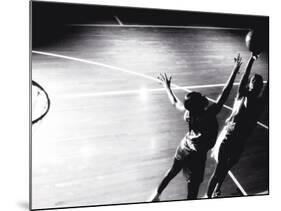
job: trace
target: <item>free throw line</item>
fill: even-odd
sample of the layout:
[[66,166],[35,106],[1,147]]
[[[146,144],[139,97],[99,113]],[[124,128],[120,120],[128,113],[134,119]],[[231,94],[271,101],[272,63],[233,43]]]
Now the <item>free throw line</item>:
[[[165,91],[165,88],[152,88],[148,89],[144,88],[139,88],[141,89],[122,90],[108,91],[100,92],[84,93],[80,93],[70,94],[68,95],[64,94],[58,97],[67,99],[70,98],[77,98],[90,97],[109,96],[116,96],[125,95],[138,94],[144,92],[158,92]],[[226,85],[222,83],[221,83],[219,84],[200,85],[182,86],[181,85],[181,90],[182,88],[187,89],[205,88],[222,87]],[[240,84],[237,82],[232,85],[236,86]],[[173,90],[179,90],[179,88],[173,88]]]

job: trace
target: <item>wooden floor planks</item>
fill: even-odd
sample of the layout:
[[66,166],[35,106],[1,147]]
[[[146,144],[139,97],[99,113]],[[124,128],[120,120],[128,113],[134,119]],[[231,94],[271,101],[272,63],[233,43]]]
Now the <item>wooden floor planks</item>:
[[[32,192],[33,208],[57,207],[142,202],[147,200],[160,181],[166,170],[170,167],[176,147],[186,131],[186,125],[182,117],[169,103],[165,92],[146,92],[145,89],[160,88],[158,83],[138,76],[112,70],[104,67],[36,54],[32,54],[32,79],[38,82],[48,91],[52,102],[50,112],[38,127],[32,138]],[[40,50],[89,60],[106,64],[155,77],[163,71],[173,75],[174,83],[183,86],[191,85],[225,83],[232,69],[233,58],[239,51],[244,59],[243,69],[249,54],[243,43],[245,31],[232,32],[225,30],[187,29],[164,29],[89,27],[57,45],[34,50]],[[245,152],[238,165],[233,168],[233,173],[249,194],[254,194],[268,190],[268,130],[258,126],[246,146]],[[163,200],[186,199],[186,184],[183,177],[180,173],[166,189],[162,196]],[[266,53],[254,64],[253,71],[262,74],[266,81],[268,77],[268,57]],[[143,90],[138,93],[120,95],[84,97],[71,97],[80,94],[100,93],[111,91],[138,90]],[[208,158],[205,178],[200,190],[200,198],[205,194],[208,180],[214,168],[214,161]],[[240,195],[230,178],[227,178],[222,189],[224,196]],[[212,99],[216,99],[222,89],[220,87],[196,89]],[[219,116],[220,127],[230,112],[225,108]],[[235,87],[227,103],[231,107],[235,92]],[[183,91],[175,91],[181,97],[185,96]],[[261,119],[268,123],[268,113]]]

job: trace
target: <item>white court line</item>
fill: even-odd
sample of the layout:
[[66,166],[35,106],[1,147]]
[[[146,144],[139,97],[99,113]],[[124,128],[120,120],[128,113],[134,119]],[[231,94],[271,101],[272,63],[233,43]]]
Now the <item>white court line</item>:
[[[34,53],[49,56],[66,59],[76,61],[90,64],[105,67],[114,70],[115,70],[127,73],[133,75],[139,76],[147,79],[152,80],[159,83],[160,82],[157,78],[140,73],[139,73],[129,70],[122,68],[117,67],[110,65],[105,64],[98,62],[91,61],[74,57],[67,56],[59,54],[45,52],[41,51],[37,51],[33,50],[32,53]],[[179,86],[175,84],[171,84],[172,87],[178,89],[183,90],[189,92],[191,92],[191,90],[187,88],[180,86]],[[257,122],[257,124],[266,129],[269,129],[269,127],[263,123]],[[226,105],[222,105],[229,110],[232,110],[232,108]],[[216,101],[208,97],[206,98],[212,102],[216,102]],[[209,87],[212,85],[205,85],[205,87]]]
[[228,174],[239,189],[245,197],[246,196],[248,195],[244,189],[238,181],[230,170],[229,169]]
[[261,192],[257,193],[257,195],[262,195],[269,194],[269,191],[268,190]]
[[[105,96],[115,96],[124,95],[139,94],[145,92],[156,92],[165,91],[165,88],[151,88],[149,89],[143,88],[140,89],[124,90],[109,91],[86,93],[78,93],[66,95],[67,94],[60,95],[59,98],[65,98],[63,99],[74,98],[92,97]],[[173,88],[173,90],[182,90],[183,88],[186,89],[206,88],[221,87],[225,86],[225,84],[224,84],[220,84],[199,85],[183,86],[179,87]],[[237,82],[232,85],[236,86],[240,84],[239,83]],[[266,82],[267,81],[263,82],[266,83]]]
[[[101,63],[73,57],[57,54],[33,50],[32,53],[34,53],[49,56],[66,59],[91,64],[104,67],[110,68],[110,69],[119,71],[135,75],[151,80],[158,82],[159,82],[159,79],[140,73],[135,72],[122,68],[116,67],[114,66]],[[230,170],[228,173],[229,175],[235,183],[242,193],[242,194],[246,196],[248,195],[246,192],[234,176]],[[192,91],[188,89],[177,85],[175,84],[171,84],[174,88],[183,90],[189,92],[191,92]],[[268,128],[269,127],[262,124],[260,125],[268,130]],[[225,108],[232,110],[232,108],[228,106],[224,105]],[[208,98],[210,101],[215,102],[213,99]]]
[[[103,96],[117,96],[124,95],[139,94],[145,92],[156,92],[165,91],[165,88],[151,88],[149,89],[143,88],[139,89],[127,90],[107,91],[101,92],[86,93],[80,93],[70,94],[68,95],[64,94],[60,96],[58,96],[61,100],[61,98],[65,99],[72,98],[94,97]],[[214,87],[221,87],[225,85],[226,84],[213,84],[211,85],[203,85],[187,86],[183,86],[180,88],[173,88],[173,90],[182,90],[182,88],[189,89],[199,88]]]
[[129,24],[123,25],[125,24],[120,25],[112,24],[67,24],[67,26],[80,27],[118,27],[131,28],[129,27],[136,28],[164,28],[183,29],[201,29],[220,30],[250,30],[250,28],[242,28],[224,27],[216,27],[198,26],[184,26],[166,25],[149,25]]
[[[139,88],[141,89],[126,90],[108,91],[100,92],[86,93],[80,93],[70,94],[68,95],[64,94],[60,96],[57,96],[58,98],[63,99],[68,99],[88,97],[110,96],[119,96],[124,95],[139,94],[151,92],[156,92],[165,91],[165,88],[152,88],[148,89],[144,88]],[[221,87],[225,85],[226,84],[214,84],[210,85],[201,85],[189,86],[185,86],[173,88],[173,90],[182,90],[182,88],[189,89],[199,88],[212,87]]]
[[32,50],[32,53],[44,55],[54,57],[61,58],[69,60],[77,61],[79,62],[91,64],[108,68],[110,69],[119,71],[124,72],[129,74],[138,76],[151,80],[158,82],[159,82],[159,80],[151,76],[146,75],[141,73],[134,72],[126,69],[117,67],[110,65],[105,64],[98,62],[91,61],[84,59],[77,58],[75,57],[67,56],[59,54],[51,53],[40,51],[38,51]]
[[123,24],[119,18],[117,17],[119,16],[114,16],[114,17],[120,26],[123,26]]

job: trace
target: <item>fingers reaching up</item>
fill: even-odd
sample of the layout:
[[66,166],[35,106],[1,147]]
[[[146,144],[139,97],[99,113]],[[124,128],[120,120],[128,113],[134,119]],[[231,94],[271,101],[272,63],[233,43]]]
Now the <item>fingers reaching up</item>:
[[156,78],[159,79],[162,85],[166,88],[170,88],[172,77],[173,76],[167,76],[167,75],[165,72],[164,74],[162,73]]
[[242,63],[242,56],[241,58],[240,53],[238,53],[237,57],[234,57],[234,61],[236,65],[240,67]]

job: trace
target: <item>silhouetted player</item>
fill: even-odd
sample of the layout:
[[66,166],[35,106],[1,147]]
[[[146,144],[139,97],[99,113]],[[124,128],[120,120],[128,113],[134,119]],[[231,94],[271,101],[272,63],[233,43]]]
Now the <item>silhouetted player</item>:
[[253,54],[249,60],[244,74],[241,79],[237,95],[234,103],[232,112],[229,118],[227,119],[224,127],[218,138],[217,142],[214,148],[212,155],[218,162],[215,170],[210,180],[207,193],[208,199],[220,195],[220,188],[228,172],[238,161],[243,151],[245,141],[250,135],[256,126],[259,116],[263,112],[265,105],[268,100],[268,82],[265,89],[261,95],[261,93],[263,86],[263,79],[261,75],[255,73],[248,81],[252,66],[257,57],[257,56]]
[[161,74],[159,78],[166,90],[171,103],[180,111],[184,112],[184,120],[188,122],[189,130],[177,148],[172,166],[165,175],[159,186],[153,194],[150,201],[158,201],[161,193],[172,179],[182,170],[187,180],[187,187],[188,191],[187,195],[187,199],[193,199],[197,198],[199,187],[203,179],[207,152],[214,146],[218,132],[218,122],[216,116],[220,111],[223,105],[227,99],[231,90],[235,78],[241,64],[241,58],[239,54],[235,60],[235,65],[230,77],[220,96],[218,97],[217,101],[208,107],[208,101],[206,97],[197,92],[192,92],[186,95],[182,103],[175,95],[171,89],[171,77],[168,78],[166,74]]

